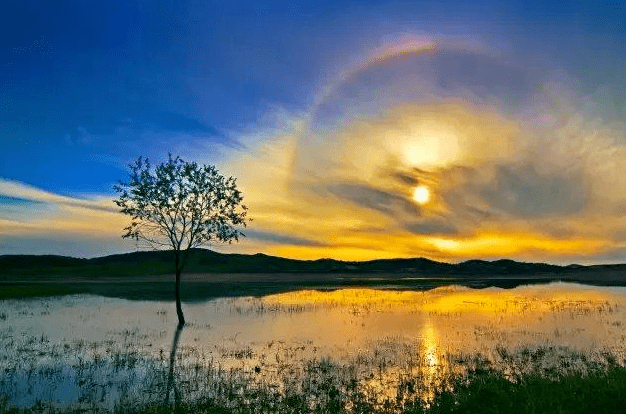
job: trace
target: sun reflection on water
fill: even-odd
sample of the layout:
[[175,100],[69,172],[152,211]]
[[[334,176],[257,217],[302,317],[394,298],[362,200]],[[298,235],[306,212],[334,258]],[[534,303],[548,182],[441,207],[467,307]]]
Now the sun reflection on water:
[[438,356],[438,345],[437,334],[433,325],[430,320],[425,325],[422,332],[422,337],[424,353],[427,365],[430,374],[434,375],[435,369],[439,364],[440,360]]
[[[587,362],[602,363],[609,355],[622,365],[626,357],[625,289],[559,284],[524,286],[508,290],[493,288],[479,290],[456,286],[420,291],[363,289],[303,290],[261,297],[225,298],[185,305],[188,322],[176,353],[177,376],[184,379],[189,399],[219,393],[228,381],[235,381],[238,389],[271,390],[279,399],[294,391],[310,396],[309,403],[315,405],[324,399],[317,394],[335,389],[346,408],[355,397],[363,396],[377,408],[390,404],[400,408],[412,400],[432,401],[439,391],[450,389],[453,380],[481,361],[513,378],[523,372],[582,372]],[[169,313],[170,303],[125,301],[88,296],[78,296],[52,299],[23,301],[0,301],[6,319],[0,327],[0,368],[5,374],[0,390],[7,384],[48,381],[53,370],[57,388],[70,381],[80,396],[92,395],[78,384],[87,383],[106,384],[112,403],[117,400],[115,389],[145,386],[136,378],[164,367],[171,348],[175,315]],[[42,396],[28,394],[26,386],[6,392],[11,401],[21,401],[24,406]],[[31,390],[45,389],[41,384],[32,383]],[[145,376],[148,385],[154,380]]]
[[[375,369],[365,370],[361,383],[362,391],[382,405],[386,401],[408,401],[417,398],[427,402],[432,401],[437,393],[450,388],[451,378],[463,374],[467,368],[454,360],[455,356],[486,352],[494,366],[502,366],[506,372],[507,354],[498,354],[502,349],[511,350],[547,346],[556,349],[561,346],[576,350],[610,349],[617,354],[624,354],[623,334],[616,335],[606,326],[621,328],[618,315],[619,303],[624,302],[624,292],[563,283],[546,285],[524,286],[513,289],[488,288],[479,290],[458,286],[441,287],[427,291],[405,291],[368,289],[304,290],[267,296],[261,299],[263,304],[274,309],[297,309],[301,312],[319,316],[319,321],[310,320],[307,330],[315,330],[317,323],[329,328],[350,324],[349,330],[327,328],[327,333],[318,344],[328,343],[339,344],[345,341],[344,346],[370,350],[367,357],[379,361]],[[556,367],[563,356],[558,353],[548,364]],[[402,343],[410,345],[404,349],[399,348]],[[330,356],[337,359],[337,353]]]

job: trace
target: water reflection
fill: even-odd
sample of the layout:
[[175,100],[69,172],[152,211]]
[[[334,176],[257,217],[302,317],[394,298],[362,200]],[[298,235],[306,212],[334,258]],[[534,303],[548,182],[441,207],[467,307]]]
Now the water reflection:
[[435,375],[436,369],[440,364],[440,360],[437,354],[438,352],[438,344],[437,335],[434,327],[430,319],[424,326],[422,333],[422,342],[423,352],[425,360],[425,366],[428,367],[429,374],[433,376]]
[[424,370],[424,384],[423,388],[425,392],[422,396],[423,399],[430,401],[435,397],[435,391],[440,388],[444,378],[445,359],[439,357],[439,342],[437,337],[437,333],[430,319],[424,326],[421,337],[422,341],[421,345],[424,362],[422,365]]
[[0,301],[6,319],[0,322],[0,395],[5,395],[9,404],[29,408],[39,400],[84,407],[82,402],[94,402],[112,412],[120,404],[140,406],[156,400],[176,404],[202,398],[253,404],[262,395],[271,395],[271,401],[302,401],[309,408],[327,403],[330,389],[336,399],[331,402],[348,407],[355,398],[364,398],[374,407],[392,403],[400,406],[414,398],[430,401],[437,392],[449,386],[450,379],[481,363],[514,376],[538,369],[545,376],[561,372],[582,372],[589,363],[600,364],[611,358],[623,364],[626,352],[625,306],[626,289],[557,284],[524,286],[509,290],[493,288],[478,290],[454,286],[422,292],[366,289],[344,289],[332,291],[304,290],[262,297],[225,298],[187,305],[185,335],[180,327],[171,335],[177,315],[169,313],[170,303],[133,301],[82,295],[43,299]]
[[180,407],[180,394],[177,386],[174,380],[174,369],[179,340],[182,332],[184,328],[184,324],[179,323],[175,332],[174,335],[170,353],[169,364],[169,369],[166,392],[165,393],[165,405],[169,405],[171,391],[173,388],[174,392],[175,407]]

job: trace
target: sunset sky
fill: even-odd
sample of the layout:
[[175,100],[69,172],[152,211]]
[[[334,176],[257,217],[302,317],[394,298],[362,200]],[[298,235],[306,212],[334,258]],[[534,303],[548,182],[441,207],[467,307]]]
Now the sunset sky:
[[252,220],[240,244],[211,247],[224,252],[258,253],[309,259],[325,257],[352,260],[394,257],[422,257],[451,262],[477,258],[590,264],[626,261],[626,9],[620,1],[320,1],[208,1],[164,0],[52,1],[4,0],[0,5],[0,254],[55,254],[90,257],[137,250],[133,242],[120,238],[128,219],[115,208],[113,184],[127,178],[127,165],[141,155],[156,163],[166,160],[168,151],[186,160],[216,165],[221,173],[237,177]]

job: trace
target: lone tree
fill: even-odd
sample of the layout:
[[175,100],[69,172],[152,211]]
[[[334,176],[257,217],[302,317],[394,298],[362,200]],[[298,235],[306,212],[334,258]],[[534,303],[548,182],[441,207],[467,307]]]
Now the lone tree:
[[148,158],[139,157],[134,163],[129,165],[129,182],[120,181],[114,188],[120,197],[114,201],[122,213],[131,216],[131,221],[122,237],[133,239],[155,249],[172,248],[174,253],[176,310],[180,327],[185,323],[180,297],[180,278],[187,261],[190,249],[215,242],[231,242],[244,235],[235,227],[239,225],[246,226],[247,207],[242,204],[243,197],[233,177],[224,178],[213,165],[199,165],[194,162],[186,162],[169,154],[168,161],[158,165],[152,171]]

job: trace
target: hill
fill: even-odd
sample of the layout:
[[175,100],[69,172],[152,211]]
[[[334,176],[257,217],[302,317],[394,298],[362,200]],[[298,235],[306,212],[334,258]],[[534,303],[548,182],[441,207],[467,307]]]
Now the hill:
[[[560,266],[541,263],[529,263],[506,260],[487,261],[479,260],[471,260],[455,264],[438,262],[423,258],[395,259],[383,259],[358,262],[329,259],[307,260],[297,260],[271,256],[259,253],[251,255],[239,254],[224,254],[205,249],[194,249],[191,253],[185,273],[324,273],[363,274],[408,274],[416,276],[452,276],[457,277],[483,275],[513,276],[545,274],[562,275],[591,272],[595,273],[604,271],[617,272],[626,272],[626,265],[582,266],[578,265]],[[86,259],[48,255],[0,255],[0,279],[8,280],[16,276],[66,275],[91,276],[134,276],[172,274],[173,253],[169,251],[143,251]]]

